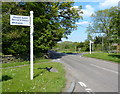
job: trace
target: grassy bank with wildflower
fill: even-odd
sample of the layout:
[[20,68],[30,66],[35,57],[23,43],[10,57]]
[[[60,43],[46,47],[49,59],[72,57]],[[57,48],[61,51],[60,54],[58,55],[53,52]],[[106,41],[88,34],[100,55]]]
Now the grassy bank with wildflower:
[[[50,62],[46,63],[42,62],[44,63],[35,63],[34,66],[34,79],[32,80],[30,80],[30,74],[29,69],[30,71],[29,65],[20,67],[10,68],[6,69],[2,69],[2,81],[0,83],[2,83],[2,92],[61,92],[62,90],[65,86],[65,80],[66,82],[65,76],[65,72],[63,68],[63,65],[61,63],[55,62]],[[55,68],[58,71],[54,72],[50,72],[45,69],[46,67],[50,68],[51,67]]]
[[83,56],[95,58],[104,60],[111,61],[115,62],[120,63],[120,53],[93,53],[91,54],[84,54]]

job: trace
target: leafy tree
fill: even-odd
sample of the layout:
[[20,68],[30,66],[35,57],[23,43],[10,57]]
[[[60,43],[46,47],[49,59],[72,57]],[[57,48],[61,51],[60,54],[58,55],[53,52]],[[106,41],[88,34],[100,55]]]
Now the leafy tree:
[[120,19],[119,21],[119,14],[118,16],[119,12],[120,12],[118,7],[111,7],[110,9],[100,10],[96,12],[94,13],[96,14],[91,15],[92,20],[92,24],[88,26],[87,30],[89,38],[91,37],[89,36],[93,33],[100,33],[98,34],[104,33],[105,37],[104,38],[104,43],[105,45],[103,46],[107,46],[107,50],[109,49],[110,51],[110,47],[112,43],[120,43],[120,36],[119,27],[120,29],[119,23]]
[[94,40],[94,44],[101,44],[102,42],[102,37],[98,36],[96,36]]
[[120,32],[119,31],[120,27],[119,22],[120,24],[120,17],[119,19],[120,14],[119,16],[120,12],[120,8],[118,7],[113,7],[109,9],[110,13],[109,12],[109,16],[111,19],[110,23],[111,29],[111,40],[112,42],[120,44]]
[[65,42],[57,43],[57,44],[55,48],[58,48],[60,50],[71,50],[75,48],[74,43],[75,42],[67,41],[63,41]]
[[54,48],[54,50],[60,51],[65,52],[63,51],[67,52],[65,51],[69,52],[82,51],[89,51],[89,40],[85,40],[84,42],[76,42],[66,41],[59,43],[58,42]]
[[83,41],[84,45],[84,47],[80,50],[85,51],[89,51],[89,41],[87,40],[86,39],[84,43]]
[[29,53],[29,37],[29,27],[15,26],[11,26],[9,22],[10,22],[10,16],[11,14],[16,15],[23,15],[28,16],[30,11],[34,11],[34,54],[38,56],[40,52],[41,53],[46,53],[48,49],[51,49],[57,42],[61,40],[62,37],[66,37],[77,27],[75,24],[78,20],[82,18],[80,15],[81,11],[81,7],[78,9],[72,8],[73,2],[33,2],[25,2],[25,5],[21,4],[22,3],[9,2],[6,2],[2,3],[2,22],[3,22],[2,26],[3,52],[5,54],[13,54],[28,55]]

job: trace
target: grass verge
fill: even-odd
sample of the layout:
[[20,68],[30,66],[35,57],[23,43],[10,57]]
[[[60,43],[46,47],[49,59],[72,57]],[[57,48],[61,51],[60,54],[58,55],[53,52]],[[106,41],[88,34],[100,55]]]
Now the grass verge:
[[111,61],[115,62],[120,63],[120,53],[116,54],[118,53],[93,53],[91,54],[84,54],[83,56],[95,58],[104,60]]
[[[65,86],[65,80],[66,82],[65,76],[65,72],[63,68],[63,65],[60,63],[56,62],[52,62],[44,63],[45,62],[41,63],[34,64],[34,79],[32,80],[30,80],[29,68],[29,64],[28,66],[18,67],[14,68],[2,69],[2,81],[0,81],[1,84],[2,82],[2,92],[61,92],[62,90]],[[50,72],[43,68],[45,68],[46,67],[52,67],[57,69],[59,71],[57,72]]]
[[[21,65],[29,64],[31,62],[27,61],[23,61],[25,62],[16,62],[6,63],[0,64],[0,66],[2,66],[4,68],[9,67],[13,67]],[[51,60],[49,59],[37,59],[33,62],[36,63],[49,62]]]

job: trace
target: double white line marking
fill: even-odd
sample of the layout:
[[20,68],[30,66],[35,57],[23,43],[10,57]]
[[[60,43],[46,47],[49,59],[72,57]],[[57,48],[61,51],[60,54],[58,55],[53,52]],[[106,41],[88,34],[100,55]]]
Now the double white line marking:
[[86,88],[88,86],[86,84],[82,82],[78,82],[81,86]]
[[86,84],[82,82],[78,82],[80,85],[81,86],[85,89],[85,91],[89,93],[90,94],[96,94],[89,88],[88,88]]

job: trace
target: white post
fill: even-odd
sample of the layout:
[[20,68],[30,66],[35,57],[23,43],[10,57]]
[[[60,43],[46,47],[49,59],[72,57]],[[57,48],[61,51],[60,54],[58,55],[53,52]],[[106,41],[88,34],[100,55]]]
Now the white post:
[[33,28],[34,30],[33,23],[33,11],[30,11],[30,78],[32,81],[33,77]]
[[90,55],[91,53],[91,39],[90,41]]

